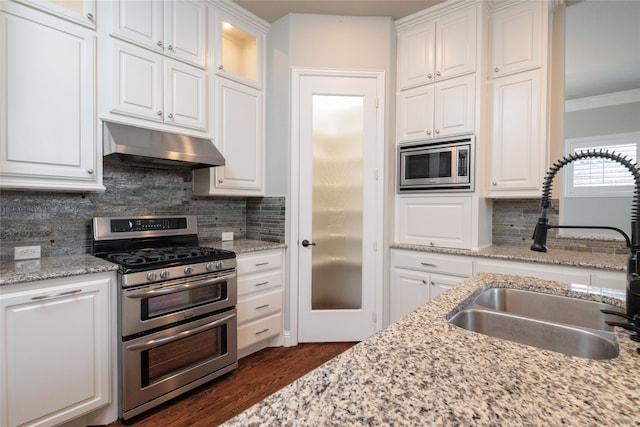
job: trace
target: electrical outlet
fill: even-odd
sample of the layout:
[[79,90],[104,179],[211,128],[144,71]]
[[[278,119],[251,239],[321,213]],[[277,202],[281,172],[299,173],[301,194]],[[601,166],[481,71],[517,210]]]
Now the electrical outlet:
[[14,260],[37,259],[41,257],[41,245],[36,246],[32,246],[16,247],[14,249]]
[[224,241],[228,241],[233,240],[233,232],[222,232],[222,235],[221,240]]

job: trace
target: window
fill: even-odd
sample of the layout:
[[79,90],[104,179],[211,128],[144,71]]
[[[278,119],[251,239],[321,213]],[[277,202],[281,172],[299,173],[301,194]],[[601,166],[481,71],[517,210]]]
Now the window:
[[[611,197],[632,196],[634,184],[633,176],[625,166],[613,160],[598,158],[591,158],[572,162],[567,165],[567,169],[564,190],[564,197]],[[565,143],[565,153],[575,153],[588,150],[607,150],[623,156],[635,163],[639,157],[638,152],[640,145],[640,133],[628,133],[624,134],[607,135],[592,137],[567,139]]]

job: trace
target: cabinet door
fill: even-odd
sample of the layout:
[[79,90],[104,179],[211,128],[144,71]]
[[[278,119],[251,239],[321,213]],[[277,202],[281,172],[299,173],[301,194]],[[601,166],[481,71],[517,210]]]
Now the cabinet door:
[[260,89],[263,85],[263,74],[265,33],[247,23],[243,20],[223,11],[217,11],[214,31],[215,37],[214,58],[214,69],[218,75]]
[[225,166],[215,168],[215,187],[221,189],[235,189],[263,191],[263,146],[262,121],[263,109],[262,92],[226,79],[218,78],[217,91],[218,109],[218,146],[226,161]]
[[113,23],[112,34],[125,40],[148,48],[159,52],[163,52],[163,2],[155,0],[113,0],[112,5]]
[[492,77],[497,77],[534,68],[539,67],[543,41],[542,36],[542,13],[545,2],[529,1],[497,11],[491,18],[491,43]]
[[449,136],[459,134],[472,133],[474,129],[474,107],[475,79],[474,75],[449,80],[436,84],[435,89],[435,110],[434,128],[433,133],[435,137]]
[[0,12],[0,41],[3,50],[0,57],[0,186],[7,188],[15,188],[82,191],[103,189],[97,155],[95,121],[95,63],[96,39],[95,32],[17,4],[8,3],[2,6],[13,13]]
[[205,3],[187,0],[165,0],[165,33],[164,40],[165,54],[201,67],[206,67],[206,38],[207,8]]
[[421,25],[416,29],[399,34],[398,43],[398,89],[401,90],[433,82],[435,75],[435,23],[431,21]]
[[90,28],[95,29],[96,25],[96,0],[80,0],[70,1],[48,0],[14,0],[23,3],[24,3],[44,11]]
[[111,332],[109,326],[109,289],[116,285],[108,277],[83,280],[33,291],[4,295],[0,299],[4,327],[0,333],[4,363],[0,366],[2,389],[1,425],[9,426],[26,425],[57,425],[107,404],[111,399],[109,342]]
[[398,140],[402,142],[427,139],[433,138],[434,118],[434,92],[435,90],[433,85],[427,85],[400,92],[398,95]]
[[405,315],[413,311],[429,301],[429,274],[416,271],[400,269],[394,268],[391,286],[391,303],[390,318],[391,322],[395,322]]
[[470,249],[471,243],[471,196],[464,197],[400,197],[398,201],[398,217],[396,223],[398,240],[403,243],[464,249]]
[[464,277],[460,277],[444,275],[431,274],[429,278],[430,300],[431,300],[451,289],[465,279]]
[[546,153],[546,133],[540,127],[540,69],[492,80],[493,124],[490,147],[491,153],[491,174],[490,193],[515,192],[539,196],[544,170],[544,157]]
[[165,110],[165,122],[169,124],[178,125],[199,130],[207,130],[207,75],[203,70],[169,59],[165,59]]
[[461,11],[450,14],[438,19],[436,26],[436,61],[435,76],[436,80],[446,79],[474,72],[476,68],[477,10],[474,6]]
[[162,57],[145,49],[112,39],[111,42],[112,72],[110,112],[119,113],[163,123],[164,117],[162,91]]

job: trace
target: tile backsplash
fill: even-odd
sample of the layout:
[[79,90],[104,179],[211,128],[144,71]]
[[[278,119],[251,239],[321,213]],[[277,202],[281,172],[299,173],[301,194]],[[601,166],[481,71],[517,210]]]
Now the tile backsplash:
[[206,239],[220,239],[222,231],[233,231],[235,239],[245,238],[284,242],[285,197],[259,198],[225,197],[199,198],[192,195],[192,180],[190,172],[135,168],[104,162],[104,184],[107,190],[102,193],[79,193],[4,191],[0,192],[0,261],[9,261],[13,259],[14,246],[41,245],[43,257],[90,253],[91,239],[91,218],[98,216],[167,215],[180,214],[198,215],[199,237]]
[[[541,212],[540,199],[521,199],[515,200],[511,199],[505,200],[493,200],[492,239],[492,243],[496,245],[516,247],[531,247],[533,231]],[[625,254],[629,252],[625,245],[624,240],[611,238],[573,237],[559,236],[557,229],[551,229],[548,233],[547,246],[550,248],[598,253],[616,253]],[[548,210],[549,224],[558,224],[558,200],[552,200],[551,206]]]

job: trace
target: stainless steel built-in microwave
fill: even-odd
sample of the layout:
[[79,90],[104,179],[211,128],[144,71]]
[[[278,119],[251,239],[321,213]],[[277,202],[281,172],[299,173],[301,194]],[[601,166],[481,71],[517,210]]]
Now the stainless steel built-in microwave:
[[398,192],[417,192],[438,190],[443,191],[473,191],[473,167],[475,138],[471,136],[454,139],[401,144],[398,148],[399,168]]

